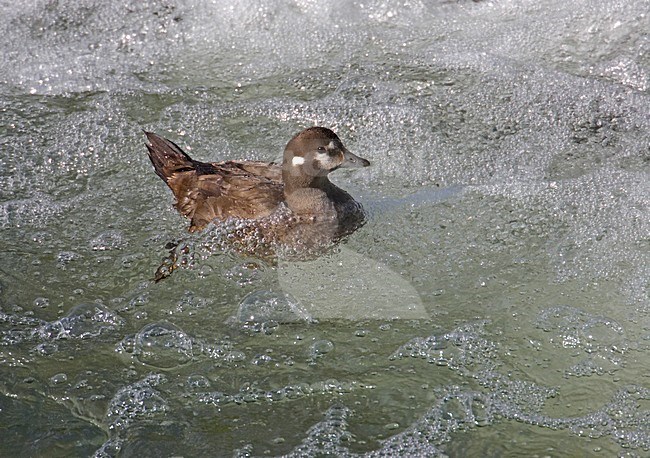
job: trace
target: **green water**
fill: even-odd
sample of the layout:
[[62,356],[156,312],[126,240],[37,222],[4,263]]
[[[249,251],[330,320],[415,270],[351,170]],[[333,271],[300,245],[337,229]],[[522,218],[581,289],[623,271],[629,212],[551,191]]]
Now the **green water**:
[[[636,2],[548,2],[439,2],[429,5],[340,4],[216,5],[152,2],[131,9],[84,2],[9,6],[1,25],[6,34],[0,105],[0,456],[437,456],[645,456],[650,448],[650,380],[648,296],[648,146],[650,135],[646,41],[648,16]],[[313,123],[334,128],[349,149],[373,162],[366,170],[336,173],[331,178],[365,205],[369,222],[331,253],[314,261],[269,264],[218,250],[215,229],[191,236],[147,158],[142,128],[166,135],[202,161],[235,158],[276,161],[289,137]],[[192,265],[155,284],[153,275],[175,240],[187,245]]]

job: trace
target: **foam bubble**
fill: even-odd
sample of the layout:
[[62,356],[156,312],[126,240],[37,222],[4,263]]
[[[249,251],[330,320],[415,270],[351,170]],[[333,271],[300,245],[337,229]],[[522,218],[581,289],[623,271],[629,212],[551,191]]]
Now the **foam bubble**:
[[629,347],[623,327],[616,321],[603,316],[592,315],[578,308],[567,306],[556,306],[544,310],[539,314],[537,325],[546,332],[551,333],[550,341],[558,348],[578,348],[589,354],[596,354],[608,359],[615,358],[627,351]]
[[252,292],[242,299],[239,305],[236,318],[240,323],[257,323],[261,324],[273,321],[279,323],[308,322],[312,320],[311,316],[290,294],[282,292],[276,292],[268,290],[261,290]]
[[90,243],[91,249],[95,251],[105,251],[125,248],[127,244],[124,234],[120,231],[114,230],[109,230],[101,233],[91,240]]
[[134,349],[134,354],[138,361],[144,364],[163,369],[169,369],[186,364],[192,360],[194,356],[194,344],[191,338],[177,326],[169,322],[161,321],[162,322],[150,323],[143,327],[135,336]]
[[81,304],[72,308],[65,317],[46,324],[41,327],[37,331],[40,337],[50,340],[64,339],[68,338],[87,339],[99,336],[100,334],[118,329],[123,326],[125,320],[107,307],[101,304],[94,303],[92,304]]
[[106,412],[106,422],[110,430],[114,431],[128,428],[135,422],[141,420],[158,416],[168,411],[168,404],[159,391],[155,387],[160,384],[165,382],[166,380],[161,374],[152,374],[137,382],[120,389],[113,397],[110,402]]

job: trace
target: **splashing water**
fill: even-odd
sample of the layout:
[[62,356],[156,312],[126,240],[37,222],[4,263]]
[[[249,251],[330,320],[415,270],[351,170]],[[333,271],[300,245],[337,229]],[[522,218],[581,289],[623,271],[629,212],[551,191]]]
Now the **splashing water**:
[[[159,0],[140,2],[62,1],[6,2],[1,18],[0,89],[0,425],[4,431],[0,455],[113,456],[539,456],[646,456],[650,448],[648,375],[650,371],[649,268],[650,72],[647,5],[629,0],[372,2],[310,0],[210,2]],[[146,157],[142,129],[153,130],[175,141],[200,161],[240,159],[277,161],[287,140],[302,128],[317,124],[334,129],[350,150],[370,160],[373,167],[335,174],[330,178],[361,202],[368,213],[367,224],[341,243],[303,262],[288,257],[276,262],[252,256],[261,241],[233,220],[190,235]],[[153,279],[168,246],[176,246],[173,274],[156,284]],[[240,230],[248,235],[242,250],[226,250],[228,234]]]

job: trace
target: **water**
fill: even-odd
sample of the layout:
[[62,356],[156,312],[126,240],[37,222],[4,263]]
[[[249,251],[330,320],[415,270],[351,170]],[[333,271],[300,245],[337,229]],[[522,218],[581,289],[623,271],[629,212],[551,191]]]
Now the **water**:
[[[647,456],[650,450],[649,185],[650,145],[650,17],[645,1],[578,1],[296,2],[95,2],[2,2],[0,205],[0,456],[101,456]],[[372,161],[372,167],[332,177],[366,206],[370,221],[330,255],[304,263],[284,262],[274,265],[221,252],[216,231],[187,235],[187,224],[172,208],[172,197],[147,161],[142,128],[171,137],[199,159],[277,160],[285,143],[297,130],[315,124],[334,128],[349,148]],[[151,281],[171,242],[182,241],[184,266],[160,283]]]

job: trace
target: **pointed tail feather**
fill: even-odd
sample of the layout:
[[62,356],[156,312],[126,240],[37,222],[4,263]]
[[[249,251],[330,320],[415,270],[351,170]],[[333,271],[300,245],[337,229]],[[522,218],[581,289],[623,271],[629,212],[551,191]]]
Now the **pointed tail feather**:
[[171,141],[150,132],[144,131],[150,144],[146,144],[148,151],[149,157],[154,167],[156,174],[162,178],[167,183],[170,178],[175,174],[181,172],[194,170],[196,168],[195,161],[188,156],[180,147]]

